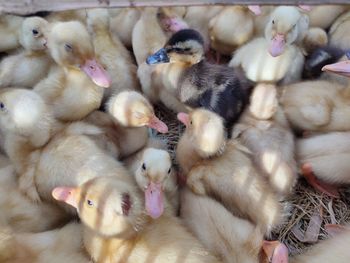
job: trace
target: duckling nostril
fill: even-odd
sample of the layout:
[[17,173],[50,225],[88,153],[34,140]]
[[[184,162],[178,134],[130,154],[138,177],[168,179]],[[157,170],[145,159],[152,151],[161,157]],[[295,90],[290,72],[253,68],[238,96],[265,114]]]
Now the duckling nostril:
[[124,193],[122,196],[122,210],[124,215],[128,216],[131,206],[131,204],[130,195],[128,193]]

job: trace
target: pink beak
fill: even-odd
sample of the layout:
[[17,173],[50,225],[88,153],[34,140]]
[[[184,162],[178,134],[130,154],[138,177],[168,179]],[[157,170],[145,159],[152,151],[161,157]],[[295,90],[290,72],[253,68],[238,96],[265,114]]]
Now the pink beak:
[[156,183],[150,182],[145,192],[145,204],[147,213],[154,219],[158,218],[162,215],[164,211],[164,207],[163,194],[162,186],[160,183]]
[[189,117],[189,115],[185,113],[182,112],[177,114],[177,119],[181,122],[186,126],[188,126],[189,122],[190,122]]
[[188,24],[183,20],[179,18],[175,17],[176,18],[167,18],[165,19],[165,23],[169,31],[170,31],[174,33],[180,30],[189,28]]
[[312,9],[313,8],[309,5],[299,5],[299,8],[303,9],[305,11],[311,11]]
[[81,66],[81,70],[97,85],[101,87],[107,88],[110,87],[111,83],[111,79],[107,72],[95,59],[90,59],[92,60],[87,60],[84,65]]
[[282,54],[284,50],[285,46],[285,38],[283,34],[276,34],[271,41],[269,48],[269,50],[268,50],[271,55],[271,56],[276,57]]
[[271,263],[288,263],[288,249],[284,244],[279,242],[280,241],[265,241],[264,239],[262,247],[264,249],[263,250]]
[[347,61],[343,61],[332,64],[327,65],[322,68],[322,71],[327,71],[341,75],[343,75],[349,77],[350,77],[350,60],[345,60]]
[[261,15],[261,7],[258,5],[248,5],[248,9],[256,15],[258,16]]
[[147,126],[156,130],[161,133],[166,133],[168,132],[168,128],[167,125],[155,116],[153,116],[149,122]]

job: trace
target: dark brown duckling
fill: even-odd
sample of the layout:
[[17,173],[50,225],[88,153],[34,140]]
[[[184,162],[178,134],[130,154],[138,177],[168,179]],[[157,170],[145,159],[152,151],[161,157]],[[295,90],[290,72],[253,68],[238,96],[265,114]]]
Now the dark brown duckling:
[[179,100],[187,106],[191,108],[196,108],[203,107],[220,115],[225,121],[225,127],[231,127],[241,114],[248,102],[249,94],[252,84],[239,69],[235,69],[222,65],[210,64],[204,58],[204,42],[202,36],[196,30],[190,29],[185,29],[179,31],[172,36],[164,47],[152,55],[147,58],[147,64],[171,63],[178,65],[182,68],[180,75],[177,80],[177,86],[176,95]]

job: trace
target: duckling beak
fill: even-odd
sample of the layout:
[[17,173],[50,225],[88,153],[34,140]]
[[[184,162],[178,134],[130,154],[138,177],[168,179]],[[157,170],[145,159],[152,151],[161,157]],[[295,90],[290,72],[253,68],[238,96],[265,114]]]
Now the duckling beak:
[[147,213],[154,219],[159,218],[162,214],[164,210],[164,206],[163,195],[162,185],[160,183],[156,183],[150,182],[145,192],[145,204]]
[[64,202],[76,208],[78,208],[78,204],[76,196],[77,192],[77,190],[76,188],[68,187],[57,187],[53,189],[52,194],[53,198],[56,200]]
[[313,8],[309,5],[299,5],[299,9],[300,8],[305,11],[311,11],[312,9]]
[[279,242],[280,241],[265,241],[264,239],[262,247],[265,254],[268,258],[268,262],[275,263],[288,263],[288,249],[284,244]]
[[269,50],[268,50],[271,56],[276,57],[282,54],[284,51],[286,41],[285,40],[285,36],[282,34],[277,33],[272,39],[270,43]]
[[85,64],[80,67],[83,72],[97,85],[101,87],[107,88],[110,87],[111,83],[111,79],[106,70],[94,59],[90,59],[85,61]]
[[168,128],[167,125],[155,116],[153,116],[150,120],[147,126],[156,130],[161,133],[166,133],[168,132]]
[[146,63],[149,65],[158,64],[162,63],[166,63],[170,62],[170,60],[167,54],[167,52],[165,48],[163,48],[161,49],[152,55],[151,54],[148,58],[147,56]]
[[181,122],[186,126],[188,126],[189,122],[190,122],[189,117],[189,115],[185,113],[181,113],[183,112],[179,113],[178,112],[177,119]]
[[347,61],[343,61],[336,63],[327,65],[322,68],[322,71],[326,71],[349,77],[350,77],[350,60],[345,60]]
[[258,16],[261,15],[261,9],[259,5],[248,5],[248,9],[256,15]]

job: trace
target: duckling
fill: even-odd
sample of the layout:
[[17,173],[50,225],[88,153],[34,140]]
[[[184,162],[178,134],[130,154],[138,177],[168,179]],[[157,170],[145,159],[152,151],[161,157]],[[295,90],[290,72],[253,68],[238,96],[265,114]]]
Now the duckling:
[[0,33],[2,41],[1,40],[0,48],[0,52],[5,52],[14,50],[19,47],[20,47],[19,36],[22,24],[24,18],[19,16],[12,15],[6,14],[1,14],[0,17]]
[[247,218],[257,224],[262,233],[269,235],[274,227],[280,224],[283,218],[283,210],[274,191],[268,185],[264,178],[258,173],[249,157],[249,151],[236,140],[228,140],[225,144],[225,139],[222,119],[214,113],[203,109],[196,109],[188,115],[183,113],[178,114],[178,119],[186,125],[186,129],[178,144],[176,151],[176,157],[182,172],[187,179],[187,186],[195,193],[201,195],[208,195],[214,197],[222,202],[224,206],[234,214]]
[[[320,80],[318,81],[307,81],[293,84],[285,87],[280,101],[288,120],[293,128],[300,131],[322,132],[337,131],[345,131],[350,128],[349,123],[345,120],[349,113],[348,101],[350,88],[333,81],[326,81]],[[345,75],[348,69],[348,61],[344,61],[322,67],[325,70]],[[332,85],[332,89],[328,88]]]
[[344,228],[339,234],[326,240],[322,241],[318,244],[315,245],[305,252],[299,255],[293,256],[289,262],[294,263],[322,263],[331,262],[344,263],[348,261],[350,255],[348,247],[344,244],[348,244],[350,240],[350,232],[349,228]]
[[124,262],[141,263],[148,259],[155,263],[167,262],[172,263],[178,262],[191,263],[209,263],[219,262],[182,224],[180,220],[174,216],[163,214],[163,216],[155,220],[147,216],[143,210],[143,199],[141,194],[133,183],[128,183],[114,176],[93,179],[79,187],[59,187],[54,189],[53,196],[58,200],[63,201],[75,207],[84,226],[84,231],[83,235],[84,245],[94,262],[101,263],[109,263]]
[[112,36],[118,38],[122,42],[124,46],[131,50],[132,46],[132,32],[135,25],[139,19],[141,15],[141,10],[137,8],[117,8],[113,9],[109,9],[110,19],[110,29]]
[[[344,54],[345,54],[344,50],[328,45],[317,48],[306,57],[304,67],[303,74],[303,78],[315,79],[321,76],[321,79],[329,80],[332,79],[337,79],[345,85],[347,84],[347,78],[343,77],[338,77],[338,75],[330,74],[326,72],[322,72],[323,66],[337,62],[340,60],[345,60]],[[335,75],[338,78],[334,78]]]
[[292,132],[282,110],[278,105],[276,86],[267,84],[258,84],[254,89],[250,98],[250,102],[249,106],[243,114],[238,122],[233,128],[232,137],[237,139],[253,153],[253,160],[257,166],[267,177],[272,187],[283,197],[291,193],[297,180],[297,173],[296,162],[294,156],[294,137]]
[[117,122],[126,127],[142,127],[146,126],[154,129],[162,133],[168,133],[168,128],[166,124],[156,117],[153,107],[144,96],[139,93],[135,91],[124,91],[112,97],[108,102],[107,108],[110,115],[114,117]]
[[156,140],[154,139],[149,141],[146,147],[133,156],[123,161],[134,176],[137,184],[141,190],[145,192],[145,205],[147,213],[153,218],[159,218],[168,207],[172,214],[176,216],[179,204],[177,192],[177,180],[175,172],[172,166],[171,158],[164,145]]
[[310,21],[310,26],[313,27],[318,27],[327,30],[334,22],[348,7],[345,5],[320,5],[318,6],[313,6],[313,7],[308,13],[308,14]]
[[0,226],[0,262],[5,263],[43,263],[48,262],[57,263],[61,262],[74,263],[92,263],[86,255],[84,250],[82,248],[82,230],[80,224],[76,223],[72,223],[68,224],[62,228],[39,233],[15,233],[13,229],[8,226],[5,220],[1,219]]
[[[142,12],[141,17],[135,25],[132,34],[132,45],[134,53],[137,63],[139,66],[146,61],[147,57],[152,54],[164,45],[166,41],[167,37],[167,30],[169,33],[176,32],[184,27],[188,27],[182,19],[181,16],[177,15],[176,9],[166,8],[165,7],[159,8],[155,8],[151,7],[149,8],[144,8]],[[151,28],[153,30],[148,30]]]
[[128,50],[123,45],[119,39],[111,36],[109,29],[109,14],[107,9],[94,9],[87,11],[87,24],[92,37],[96,55],[99,57],[99,61],[105,66],[109,76],[111,76],[111,85],[109,89],[105,89],[103,100],[103,105],[112,94],[116,94],[124,90],[139,90],[139,83],[136,76],[137,68],[135,64],[133,64],[131,56]]
[[19,191],[17,184],[17,176],[10,160],[6,156],[1,156],[0,175],[0,204],[1,214],[8,223],[11,228],[15,229],[16,232],[39,232],[48,230],[58,226],[58,225],[67,220],[61,210],[54,206],[46,203],[38,204],[34,203]]
[[1,128],[5,135],[5,149],[19,176],[19,189],[34,201],[52,201],[51,192],[54,187],[61,185],[78,185],[93,177],[110,174],[116,176],[122,176],[125,169],[122,164],[100,148],[89,136],[103,135],[103,131],[97,127],[83,122],[77,122],[67,125],[63,125],[55,121],[48,106],[40,96],[33,91],[20,89],[10,89],[0,93],[1,110],[0,119]]
[[317,27],[312,27],[310,28],[309,28],[307,33],[303,40],[303,48],[305,53],[309,54],[313,52],[317,48],[326,46],[328,43],[328,36],[325,30],[321,28]]
[[197,31],[190,29],[185,29],[179,31],[173,35],[165,46],[147,59],[147,64],[168,63],[176,65],[179,69],[175,85],[177,98],[183,103],[191,108],[203,107],[213,111],[225,119],[225,127],[230,127],[237,120],[244,108],[247,102],[249,91],[251,86],[247,79],[238,71],[234,71],[226,66],[210,64],[204,60],[204,43],[202,37]]
[[225,262],[230,263],[258,263],[260,249],[263,237],[262,233],[250,222],[233,215],[224,207],[218,202],[206,196],[202,196],[194,194],[188,189],[181,190],[181,217],[185,224],[206,247]]
[[229,64],[230,67],[241,67],[248,79],[257,82],[269,82],[276,83],[280,81],[287,83],[295,82],[301,78],[302,68],[304,61],[304,56],[301,49],[296,43],[300,43],[307,33],[308,25],[308,20],[307,15],[301,13],[296,7],[288,6],[279,6],[271,14],[268,22],[265,28],[265,38],[258,38],[254,39],[237,50],[234,54],[232,59]]
[[209,33],[211,42],[210,42],[213,49],[225,55],[231,55],[234,50],[238,47],[244,44],[253,37],[254,31],[254,22],[253,18],[254,14],[247,6],[233,6],[224,8],[223,10],[210,20],[209,25]]
[[301,171],[311,185],[316,189],[330,196],[338,197],[339,195],[336,185],[346,184],[350,183],[350,176],[349,178],[350,167],[348,163],[348,159],[350,156],[349,132],[332,132],[332,133],[317,135],[307,138],[298,139],[296,147],[297,151],[297,158],[301,167]]
[[190,28],[197,30],[202,36],[203,37],[205,50],[206,52],[209,51],[210,46],[209,25],[209,21],[214,17],[222,10],[225,8],[222,6],[213,5],[215,6],[191,6],[187,7],[187,10],[184,19],[186,21]]
[[46,51],[47,41],[45,36],[46,32],[45,31],[48,26],[48,22],[40,17],[30,17],[23,20],[19,40],[24,49],[24,50],[12,55],[5,57],[0,64],[0,87],[17,86],[32,88],[43,78],[47,75],[52,62]]
[[62,121],[69,121],[80,120],[96,109],[100,107],[103,94],[103,87],[109,87],[111,83],[111,79],[105,70],[96,59],[92,43],[86,28],[80,22],[74,21],[69,22],[58,22],[52,25],[48,35],[48,46],[51,56],[56,63],[50,71],[49,75],[35,86],[34,90],[40,94],[51,107],[56,118]]
[[334,23],[332,25],[328,32],[330,45],[346,50],[350,49],[348,33],[349,33],[348,29],[350,24],[350,11],[349,11],[338,17]]
[[125,127],[117,122],[110,114],[100,111],[94,111],[85,118],[84,117],[84,121],[97,127],[103,131],[103,134],[89,135],[90,138],[94,140],[96,144],[98,144],[100,148],[106,151],[116,159],[122,159],[127,157],[135,153],[144,147],[148,141],[148,132],[146,127]]

